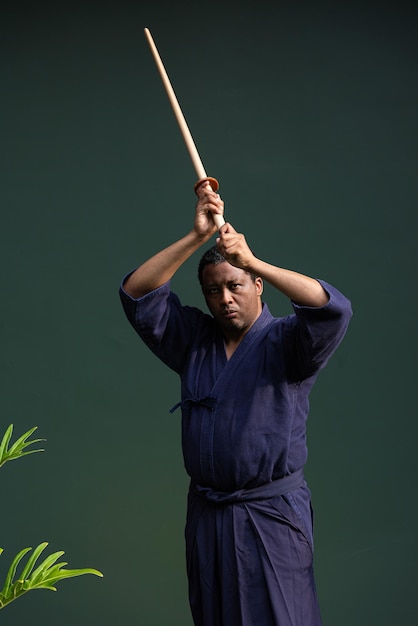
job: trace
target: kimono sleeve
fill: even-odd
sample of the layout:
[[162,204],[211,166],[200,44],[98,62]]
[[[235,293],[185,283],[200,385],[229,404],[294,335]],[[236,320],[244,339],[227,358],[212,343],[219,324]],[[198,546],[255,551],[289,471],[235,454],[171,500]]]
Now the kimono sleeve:
[[176,372],[181,373],[187,356],[187,352],[203,312],[192,307],[182,306],[178,297],[171,291],[169,282],[142,297],[135,299],[124,291],[122,282],[119,292],[123,308],[130,323],[141,338],[151,351],[168,366]]
[[292,303],[296,315],[290,317],[291,322],[287,326],[285,333],[285,348],[287,352],[289,368],[292,377],[299,380],[309,377],[325,366],[327,362],[345,336],[352,314],[351,303],[344,295],[325,281],[318,280],[329,296],[329,302],[322,307],[312,307],[302,306]]

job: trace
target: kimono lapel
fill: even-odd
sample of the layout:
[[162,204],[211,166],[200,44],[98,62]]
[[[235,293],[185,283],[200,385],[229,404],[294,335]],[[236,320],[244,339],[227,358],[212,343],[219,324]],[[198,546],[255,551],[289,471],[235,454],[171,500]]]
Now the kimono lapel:
[[271,314],[266,304],[264,304],[262,312],[253,325],[243,338],[231,357],[227,362],[217,378],[215,383],[210,392],[210,396],[219,399],[222,395],[227,387],[232,376],[247,353],[254,343],[259,341],[268,331],[275,319]]

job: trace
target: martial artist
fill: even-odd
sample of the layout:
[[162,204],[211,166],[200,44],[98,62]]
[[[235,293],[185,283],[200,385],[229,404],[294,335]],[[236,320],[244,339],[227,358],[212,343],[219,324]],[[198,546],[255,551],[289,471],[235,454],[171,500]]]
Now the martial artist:
[[[253,254],[244,237],[227,222],[218,231],[216,246],[202,257],[199,267],[199,279],[210,315],[194,307],[184,306],[170,289],[170,280],[183,263],[217,231],[211,215],[223,213],[223,202],[206,183],[199,187],[193,230],[148,260],[123,280],[120,292],[125,314],[146,345],[168,366],[178,373],[181,379],[182,441],[185,468],[190,477],[186,531],[186,557],[191,609],[195,626],[319,626],[321,622],[313,572],[313,536],[310,492],[302,473],[307,458],[306,424],[309,408],[309,393],[318,374],[343,338],[351,316],[350,302],[337,290],[326,282],[266,263]],[[264,280],[292,300],[294,313],[280,318],[273,317],[262,297]]]

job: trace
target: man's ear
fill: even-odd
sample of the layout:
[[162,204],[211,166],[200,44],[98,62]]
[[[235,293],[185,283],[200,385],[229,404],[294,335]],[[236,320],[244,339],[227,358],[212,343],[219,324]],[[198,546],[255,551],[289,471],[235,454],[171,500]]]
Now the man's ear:
[[256,277],[255,282],[257,295],[260,296],[262,295],[263,291],[263,281],[260,277]]

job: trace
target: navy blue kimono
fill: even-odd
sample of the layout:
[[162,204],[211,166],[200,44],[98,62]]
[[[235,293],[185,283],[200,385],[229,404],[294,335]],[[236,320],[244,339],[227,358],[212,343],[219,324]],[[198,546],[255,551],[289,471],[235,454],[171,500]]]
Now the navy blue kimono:
[[325,306],[316,308],[293,305],[295,313],[282,318],[273,317],[265,303],[259,317],[243,338],[231,358],[227,360],[222,335],[212,317],[196,308],[182,305],[168,283],[139,299],[132,299],[121,287],[120,296],[128,319],[148,347],[166,364],[181,376],[182,443],[185,468],[190,477],[186,531],[186,553],[190,602],[195,626],[319,626],[321,622],[313,574],[313,536],[310,492],[303,477],[303,467],[307,459],[306,424],[309,408],[309,394],[316,377],[344,336],[352,313],[349,301],[332,286],[320,281],[331,298]]

